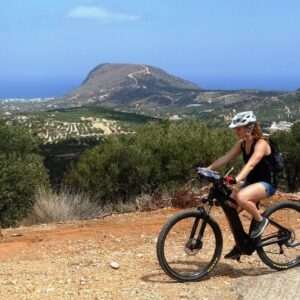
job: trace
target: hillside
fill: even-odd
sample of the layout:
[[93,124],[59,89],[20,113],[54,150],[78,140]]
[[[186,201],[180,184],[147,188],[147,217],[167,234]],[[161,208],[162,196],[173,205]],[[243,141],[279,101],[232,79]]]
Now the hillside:
[[247,110],[255,108],[261,112],[260,117],[269,122],[281,120],[294,121],[298,119],[300,114],[299,107],[300,95],[299,91],[292,92],[278,91],[264,91],[252,89],[236,90],[204,90],[192,83],[180,78],[170,75],[166,72],[158,68],[146,65],[122,64],[101,64],[92,70],[80,86],[62,98],[56,100],[56,105],[65,107],[76,106],[85,106],[91,103],[99,103],[100,105],[111,106],[123,110],[132,111],[157,117],[162,117],[177,114],[181,116],[198,116],[202,119],[206,119],[214,121],[216,117],[221,117],[220,120],[231,116],[234,110]]
[[[82,108],[81,117],[85,118],[85,107],[108,107],[116,110],[112,115],[116,116],[116,111],[137,113],[136,115],[146,115],[151,117],[160,118],[170,117],[175,120],[186,119],[198,119],[205,122],[209,121],[215,124],[223,124],[229,121],[237,111],[254,110],[265,128],[269,128],[273,122],[286,121],[292,123],[300,119],[300,89],[292,92],[280,91],[266,91],[253,89],[233,90],[205,90],[192,83],[180,78],[173,76],[158,68],[141,64],[114,64],[109,63],[100,65],[91,70],[81,85],[70,93],[60,98],[54,99],[5,99],[0,102],[0,115],[14,118],[26,113],[38,118],[39,112],[67,109]],[[100,125],[81,120],[67,124],[55,124],[48,122],[44,127],[40,121],[42,134],[44,134],[45,139],[54,141],[63,137],[81,135],[96,135],[100,132],[116,132],[116,124],[108,124]],[[47,133],[49,123],[51,127],[48,132],[56,131],[53,137]],[[98,113],[88,116],[99,118]],[[112,128],[107,131],[104,127]],[[59,126],[63,130],[56,130]],[[111,117],[109,122],[114,121]]]
[[28,129],[32,133],[40,138],[45,143],[52,143],[67,139],[86,138],[94,138],[98,139],[110,135],[114,135],[126,132],[130,132],[135,130],[137,126],[155,120],[154,118],[132,113],[117,111],[111,108],[98,106],[90,106],[78,107],[64,108],[28,113],[21,113],[9,115],[4,117],[5,121],[10,124],[17,124]]
[[268,126],[275,121],[285,121],[294,122],[300,119],[300,89],[292,92],[282,91],[265,91],[253,89],[233,90],[203,90],[195,84],[169,74],[158,68],[141,64],[115,64],[109,63],[102,64],[91,70],[80,86],[68,94],[56,99],[5,99],[0,102],[0,115],[4,116],[22,113],[34,113],[40,111],[51,111],[66,108],[83,107],[99,105],[109,107],[121,111],[131,112],[161,118],[175,115],[175,119],[194,118],[215,123],[223,123],[229,120],[236,111],[250,110],[254,109],[261,122],[268,122]]

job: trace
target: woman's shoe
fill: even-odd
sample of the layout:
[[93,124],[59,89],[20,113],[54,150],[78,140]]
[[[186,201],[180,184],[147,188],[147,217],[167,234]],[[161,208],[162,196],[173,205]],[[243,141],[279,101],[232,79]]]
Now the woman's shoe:
[[263,218],[263,219],[264,220],[260,221],[253,220],[253,225],[252,229],[250,233],[250,237],[253,238],[255,238],[261,235],[265,228],[268,224],[269,222],[267,218]]

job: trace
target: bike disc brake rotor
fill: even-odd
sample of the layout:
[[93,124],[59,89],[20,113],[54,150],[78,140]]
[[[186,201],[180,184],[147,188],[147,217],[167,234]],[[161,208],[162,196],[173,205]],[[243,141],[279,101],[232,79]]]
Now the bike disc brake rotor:
[[197,241],[197,239],[191,239],[186,243],[185,247],[185,251],[187,255],[196,255],[202,247],[202,243],[201,241]]

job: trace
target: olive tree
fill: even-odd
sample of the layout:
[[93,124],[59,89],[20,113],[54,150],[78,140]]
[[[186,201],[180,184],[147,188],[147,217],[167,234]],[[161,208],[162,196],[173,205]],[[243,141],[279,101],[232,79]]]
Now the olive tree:
[[13,226],[19,220],[25,217],[34,203],[36,188],[42,185],[48,186],[48,176],[42,160],[38,153],[38,148],[36,143],[32,136],[24,129],[18,127],[6,125],[4,122],[0,122],[0,203],[0,224],[2,227]]

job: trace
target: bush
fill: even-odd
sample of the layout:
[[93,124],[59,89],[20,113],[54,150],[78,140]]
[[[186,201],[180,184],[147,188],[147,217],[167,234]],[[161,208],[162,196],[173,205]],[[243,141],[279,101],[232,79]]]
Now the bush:
[[34,203],[34,197],[37,187],[42,186],[48,186],[47,174],[41,158],[37,153],[37,146],[34,140],[28,132],[20,128],[6,125],[2,121],[0,124],[0,138],[1,142],[0,147],[0,221],[1,227],[6,227],[15,225],[17,221],[25,217]]
[[282,131],[277,132],[271,135],[271,139],[277,144],[279,149],[282,153],[285,161],[285,178],[288,186],[288,190],[292,192],[297,190],[300,185],[300,121],[293,124],[290,132]]
[[87,195],[76,193],[63,188],[58,192],[53,192],[42,188],[37,192],[36,196],[36,200],[32,210],[29,215],[22,223],[26,225],[30,225],[40,223],[46,223],[61,222],[73,220],[89,219],[101,216],[112,209],[108,207],[100,207],[95,203],[93,203]]
[[[226,152],[235,142],[234,136],[230,130],[222,128],[215,128],[204,124],[193,122],[178,124],[167,122],[163,124],[151,123],[144,126],[135,134],[109,138],[93,149],[85,152],[79,162],[66,179],[66,183],[90,194],[103,204],[117,199],[126,201],[135,196],[145,193],[152,193],[159,190],[167,190],[187,182],[193,174],[192,166],[198,161],[204,166],[208,165],[215,159]],[[233,165],[241,165],[238,159]]]

